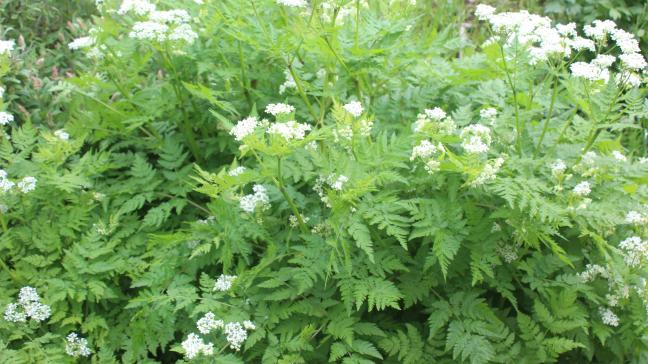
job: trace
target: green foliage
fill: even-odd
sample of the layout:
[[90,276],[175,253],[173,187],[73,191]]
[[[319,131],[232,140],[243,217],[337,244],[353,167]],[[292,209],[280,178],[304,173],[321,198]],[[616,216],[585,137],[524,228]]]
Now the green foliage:
[[[184,9],[192,20],[163,22],[164,34],[147,39],[133,31],[152,15],[119,10],[123,2],[9,1],[0,4],[3,39],[17,39],[15,50],[0,55],[0,83],[5,89],[0,108],[12,115],[0,138],[0,208],[0,308],[5,312],[24,286],[35,287],[52,312],[44,321],[0,319],[0,362],[198,363],[444,363],[647,362],[648,358],[646,221],[648,215],[647,106],[645,83],[633,88],[614,80],[623,68],[611,67],[609,83],[575,77],[569,66],[595,58],[583,51],[530,64],[531,51],[517,39],[480,45],[490,29],[477,21],[465,1],[309,1],[306,7],[284,6],[275,1],[156,1],[157,10]],[[601,8],[618,10],[622,24],[641,24],[638,6],[580,1],[578,10],[549,1],[544,9],[565,19],[600,16]],[[91,358],[76,358],[65,353],[71,331],[88,340]],[[70,50],[72,37],[91,36],[90,44]],[[279,114],[267,106],[279,103],[295,106]],[[599,51],[619,56],[618,49],[597,47]],[[190,343],[194,333],[204,344]]]

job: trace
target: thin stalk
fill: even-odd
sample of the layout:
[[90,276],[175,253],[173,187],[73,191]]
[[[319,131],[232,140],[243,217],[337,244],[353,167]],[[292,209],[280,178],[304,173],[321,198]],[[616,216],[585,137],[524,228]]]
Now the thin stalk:
[[553,90],[551,100],[548,114],[543,126],[543,128],[534,152],[534,157],[537,157],[538,154],[542,145],[543,140],[549,127],[550,121],[552,119],[555,102],[557,96],[558,90],[558,82],[559,78],[557,74],[554,78],[553,86]]
[[504,69],[506,78],[513,93],[514,101],[515,118],[516,132],[516,150],[519,156],[523,155],[522,154],[521,143],[522,132],[520,124],[519,113],[519,108],[517,96],[517,91],[515,85],[512,80],[511,76],[509,72],[505,54],[503,47],[500,43],[499,45],[500,51],[504,65]]
[[308,228],[302,218],[302,217],[297,208],[296,205],[292,199],[288,194],[285,188],[281,171],[281,157],[277,157],[277,170],[278,178],[272,178],[286,200],[298,221],[299,226],[302,233],[307,234],[308,232]]

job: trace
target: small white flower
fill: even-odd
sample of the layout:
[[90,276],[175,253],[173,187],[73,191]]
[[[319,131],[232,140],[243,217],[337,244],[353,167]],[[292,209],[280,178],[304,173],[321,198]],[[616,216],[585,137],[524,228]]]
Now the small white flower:
[[638,225],[645,224],[648,220],[648,218],[643,216],[642,214],[636,211],[630,211],[625,215],[625,220],[626,224],[634,225]]
[[355,117],[359,117],[363,112],[364,110],[362,104],[358,101],[353,101],[343,106],[346,111]]
[[63,141],[68,141],[70,136],[69,135],[68,133],[61,129],[62,130],[56,130],[54,133],[54,135],[58,138]]
[[29,303],[35,302],[39,302],[40,301],[40,297],[37,292],[35,288],[29,286],[25,286],[20,289],[19,294],[19,302],[21,305],[25,305]]
[[14,120],[14,116],[13,115],[9,113],[4,111],[0,111],[0,125],[5,125]]
[[278,5],[282,5],[290,7],[305,7],[309,4],[304,0],[277,0]]
[[623,54],[618,57],[622,61],[623,66],[629,69],[640,71],[648,66],[648,64],[644,58],[640,53],[632,53],[628,54]]
[[243,166],[239,166],[234,168],[228,172],[228,175],[232,177],[236,177],[240,175],[246,171],[246,168]]
[[633,236],[624,240],[619,244],[619,248],[625,251],[626,255],[625,254],[624,260],[627,265],[631,267],[635,267],[640,264],[641,260],[648,259],[648,242],[644,241],[638,236]]
[[558,176],[562,175],[566,169],[567,167],[564,161],[560,159],[555,160],[551,165],[551,170],[553,175]]
[[616,57],[611,55],[599,54],[601,55],[597,55],[597,57],[592,60],[591,63],[598,66],[602,68],[607,68],[611,66],[615,61]]
[[428,140],[422,140],[418,145],[413,148],[412,153],[410,159],[412,161],[417,158],[421,158],[426,159],[432,157],[439,149]]
[[15,45],[15,41],[13,40],[0,40],[0,55],[7,54],[8,54],[13,50]]
[[329,184],[333,190],[341,191],[342,190],[344,185],[349,180],[348,176],[340,175],[336,178],[332,177],[334,178],[329,177]]
[[602,306],[599,310],[599,314],[601,315],[602,322],[607,325],[610,326],[617,327],[619,324],[619,319],[617,315],[609,309],[607,308],[602,308]]
[[241,209],[249,213],[253,213],[258,207],[262,210],[266,210],[270,208],[269,199],[267,192],[264,186],[256,184],[253,188],[254,193],[241,197],[239,202]]
[[627,159],[627,157],[620,152],[616,150],[612,151],[612,154],[615,159],[619,161],[626,161]]
[[635,39],[634,35],[625,31],[621,29],[616,29],[612,31],[612,37],[621,50],[623,54],[640,53],[641,51],[639,46],[639,42]]
[[259,124],[258,118],[254,117],[249,117],[240,121],[230,130],[230,134],[234,136],[235,140],[241,141],[247,136],[253,133]]
[[27,176],[17,183],[17,187],[24,193],[27,193],[34,190],[36,186],[37,179],[33,177],[29,176]]
[[303,140],[307,131],[311,130],[311,126],[307,124],[303,123],[298,123],[295,121],[289,121],[284,123],[274,123],[267,129],[267,133],[273,135],[279,135],[287,141],[294,139],[299,140]]
[[446,118],[447,115],[445,111],[438,107],[436,107],[432,109],[425,109],[424,112],[426,116],[430,119],[435,121],[439,121],[445,118]]
[[19,305],[15,303],[9,303],[5,309],[4,314],[4,320],[11,322],[15,322],[22,323],[26,322],[27,318],[26,314],[22,311]]
[[95,44],[95,39],[92,37],[85,36],[87,37],[82,37],[74,39],[73,41],[68,44],[68,48],[71,50],[76,50],[89,47]]
[[482,4],[478,4],[475,11],[475,16],[480,20],[484,21],[489,19],[496,11],[496,8],[493,7],[488,5]]
[[280,114],[289,114],[295,111],[294,107],[290,105],[282,103],[278,103],[276,104],[270,104],[266,107],[265,111],[270,114],[274,116],[276,116]]
[[141,22],[136,22],[133,27],[129,35],[131,38],[143,40],[151,40],[161,42],[165,41],[167,38],[167,34],[169,27],[165,24],[155,22],[151,21],[143,21]]
[[256,325],[251,321],[250,320],[246,320],[244,321],[243,322],[243,327],[247,330],[254,330],[256,329]]
[[480,117],[484,119],[494,119],[497,115],[497,110],[494,108],[486,108],[480,110]]
[[505,262],[509,264],[518,259],[518,255],[516,250],[513,246],[509,245],[505,245],[498,247],[497,251],[499,255],[503,258]]
[[205,335],[210,333],[213,330],[223,328],[224,324],[223,320],[216,320],[214,312],[207,312],[202,318],[198,320],[196,324],[199,332]]
[[594,20],[592,25],[586,25],[583,27],[584,31],[587,36],[595,39],[601,41],[605,39],[608,34],[612,34],[616,29],[616,25],[613,21],[609,20],[599,21],[601,20]]
[[86,357],[91,356],[92,352],[88,346],[87,338],[80,338],[74,331],[67,336],[66,341],[66,345],[65,349],[67,355],[74,357]]
[[167,38],[171,41],[183,41],[189,44],[193,43],[198,37],[198,34],[193,30],[189,24],[181,24],[173,29]]
[[247,339],[247,332],[241,324],[237,322],[232,322],[225,325],[224,332],[227,336],[226,335],[226,340],[228,341],[230,348],[239,351],[243,342]]
[[149,19],[155,22],[173,24],[183,24],[189,22],[191,19],[191,17],[186,10],[182,9],[172,9],[174,10],[162,11],[154,11],[149,14]]
[[488,152],[491,141],[491,132],[489,128],[480,124],[474,124],[464,128],[461,132],[460,136],[463,140],[462,143],[462,147],[469,153],[473,154],[484,153]]
[[586,270],[579,274],[579,278],[585,283],[590,282],[597,278],[598,276],[602,276],[604,278],[608,278],[609,274],[607,270],[603,267],[599,265],[595,264],[586,264]]
[[213,290],[216,291],[224,292],[229,290],[232,286],[233,282],[237,277],[237,276],[221,274],[217,279],[214,286]]
[[137,15],[142,16],[154,11],[155,11],[156,7],[155,5],[146,0],[123,0],[121,5],[117,12],[120,15],[124,15],[129,12],[133,12]]
[[610,74],[608,69],[593,64],[582,62],[574,62],[570,67],[573,76],[576,77],[584,78],[590,81],[601,81],[608,82]]
[[579,196],[585,196],[589,195],[591,191],[591,187],[589,182],[587,181],[583,181],[576,185],[573,189],[573,193]]
[[213,355],[213,344],[211,343],[206,344],[197,334],[191,332],[186,340],[181,343],[182,347],[185,352],[186,359],[192,359],[201,354],[205,356],[209,356]]
[[576,37],[574,38],[567,41],[567,42],[569,46],[578,51],[588,49],[586,50],[595,51],[595,42],[590,39],[585,38],[581,37]]

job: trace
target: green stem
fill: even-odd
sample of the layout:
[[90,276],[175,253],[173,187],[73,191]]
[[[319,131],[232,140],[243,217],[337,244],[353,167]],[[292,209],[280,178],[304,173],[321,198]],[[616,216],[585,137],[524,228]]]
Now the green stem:
[[292,199],[288,194],[285,188],[283,181],[281,170],[281,157],[277,157],[277,169],[278,179],[273,177],[275,184],[276,184],[292,210],[294,215],[297,219],[302,233],[307,234],[309,230],[302,218],[302,217],[297,208],[296,205]]
[[506,78],[513,93],[514,101],[515,119],[516,135],[517,133],[516,142],[516,150],[519,156],[523,155],[522,154],[521,141],[522,133],[519,116],[519,108],[517,96],[517,91],[515,85],[512,80],[511,76],[508,69],[508,65],[506,59],[503,46],[499,44],[500,51],[503,61]]
[[549,110],[548,115],[544,123],[542,131],[535,149],[534,157],[537,157],[541,147],[542,147],[542,143],[548,129],[551,120],[553,116],[553,112],[556,98],[558,91],[558,76],[556,75],[554,79],[553,86],[553,90]]

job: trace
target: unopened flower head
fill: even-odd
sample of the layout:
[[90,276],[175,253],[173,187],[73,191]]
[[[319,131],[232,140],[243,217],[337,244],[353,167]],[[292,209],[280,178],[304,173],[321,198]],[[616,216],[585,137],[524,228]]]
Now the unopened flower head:
[[221,274],[217,279],[214,286],[213,290],[223,292],[227,291],[231,288],[234,281],[237,277],[238,276],[231,275],[227,275]]
[[253,133],[259,124],[258,118],[254,117],[249,117],[240,121],[230,130],[230,134],[234,136],[235,140],[241,141],[247,136]]
[[518,259],[517,249],[514,247],[510,245],[505,245],[498,247],[497,251],[499,255],[503,258],[506,263],[511,263],[516,260]]
[[209,356],[213,355],[214,349],[212,343],[205,344],[205,343],[196,333],[191,333],[186,340],[182,342],[181,346],[185,352],[185,357],[190,360],[193,359],[199,355]]
[[14,120],[14,116],[13,115],[9,113],[4,111],[0,111],[0,125],[5,125]]
[[266,107],[265,111],[270,114],[274,116],[276,116],[280,114],[289,114],[295,111],[294,107],[290,105],[282,103],[278,103],[276,104],[270,104]]
[[91,356],[92,352],[88,346],[87,339],[79,337],[77,333],[73,332],[66,337],[66,345],[65,350],[67,355],[74,357],[86,357]]
[[27,176],[17,183],[17,186],[23,193],[27,193],[34,190],[36,187],[36,182],[37,182],[36,178],[29,176]]
[[253,322],[249,320],[245,320],[244,322],[243,320],[243,327],[247,330],[256,330],[256,326]]
[[363,112],[364,110],[362,104],[358,101],[354,101],[344,105],[344,108],[347,112],[355,117],[359,117]]

